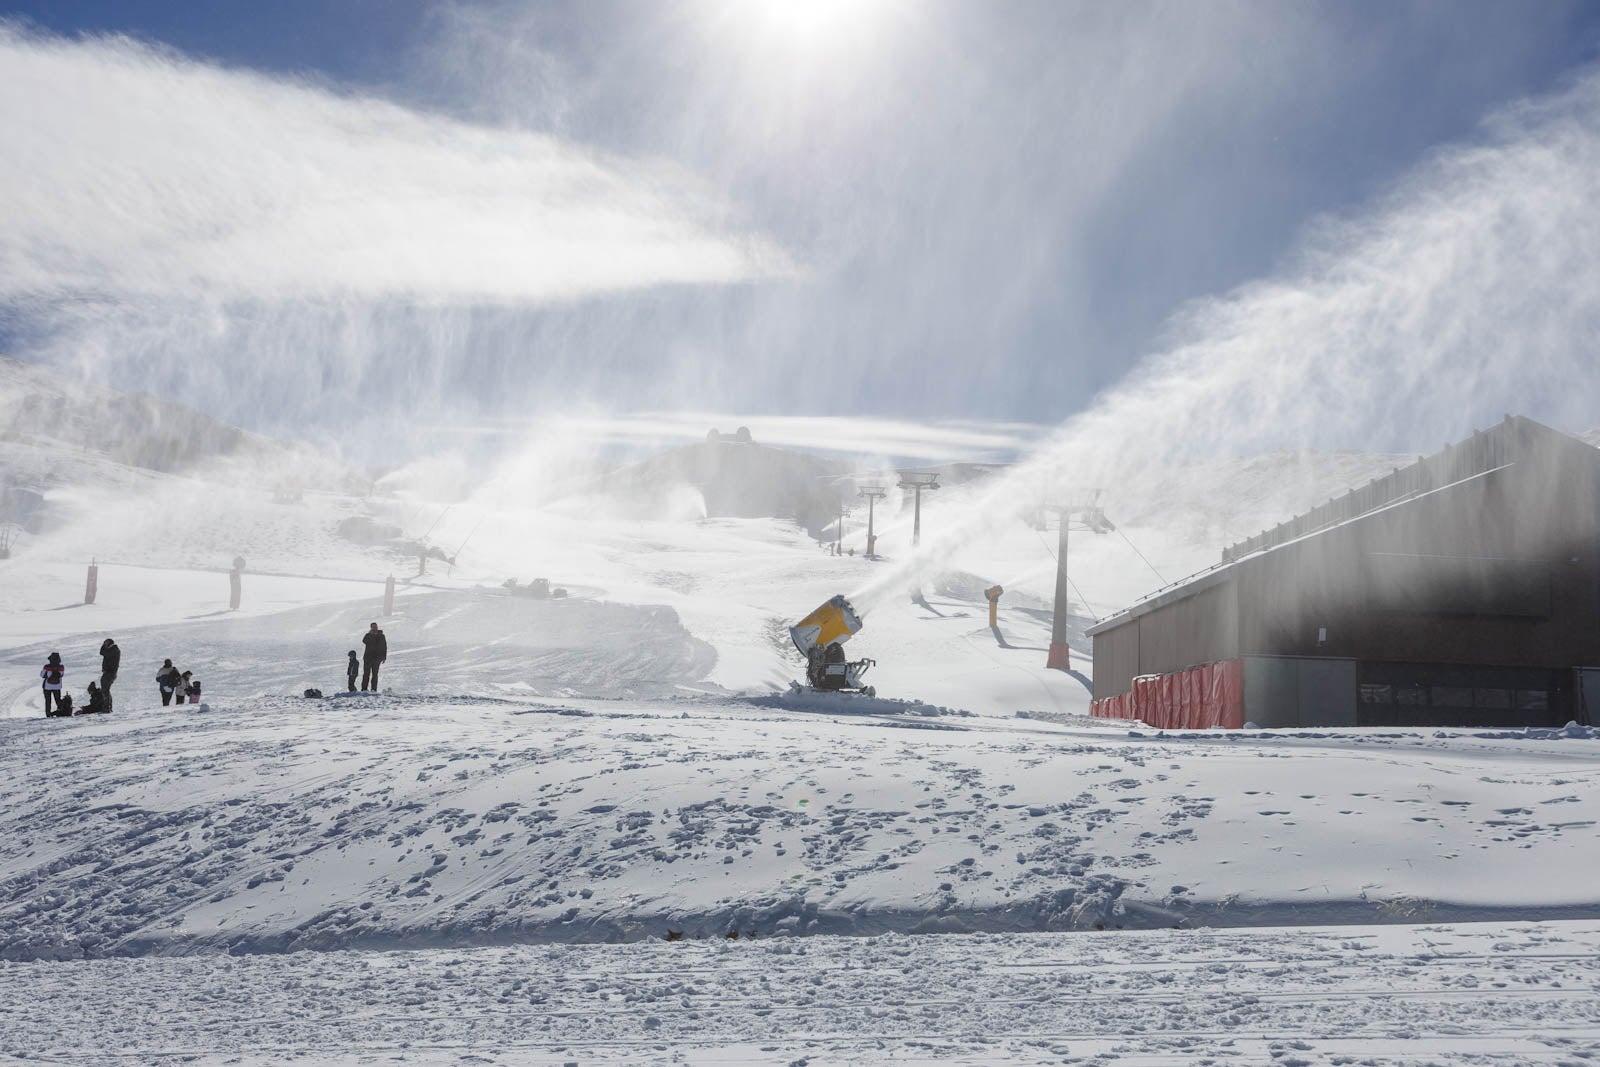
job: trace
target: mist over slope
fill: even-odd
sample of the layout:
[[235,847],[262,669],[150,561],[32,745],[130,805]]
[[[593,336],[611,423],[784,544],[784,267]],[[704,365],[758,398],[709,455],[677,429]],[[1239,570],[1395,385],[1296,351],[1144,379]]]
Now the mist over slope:
[[122,391],[56,369],[0,355],[0,439],[6,446],[5,467],[15,483],[31,477],[38,482],[89,480],[94,460],[165,474],[191,473],[209,465],[230,464],[234,472],[254,474],[265,484],[278,477],[303,488],[358,491],[364,479],[356,472],[307,445],[271,438],[235,427],[186,405],[181,398]]
[[[862,483],[888,486],[873,510],[878,553],[906,566],[900,589],[953,587],[939,575],[959,572],[1048,604],[1054,583],[1055,507],[1062,499],[1061,477],[1029,477],[1024,467],[947,460],[927,468],[941,472],[942,488],[923,497],[923,528],[930,540],[960,533],[938,558],[920,563],[911,555],[912,509],[892,467],[877,457],[765,444],[759,418],[750,433],[728,433],[618,461],[604,459],[552,429],[561,451],[523,450],[513,457],[512,473],[439,456],[393,471],[376,483],[304,445],[277,441],[235,428],[164,398],[124,393],[31,364],[0,358],[0,425],[6,441],[0,474],[7,491],[1,519],[19,525],[24,549],[50,559],[109,559],[165,566],[219,567],[236,555],[287,573],[361,573],[385,567],[407,574],[422,550],[454,559],[460,574],[484,581],[545,572],[570,582],[605,584],[606,567],[583,561],[574,544],[606,542],[630,520],[680,524],[712,519],[768,520],[829,542],[839,535],[839,505],[845,505],[842,546],[859,557],[867,551]],[[1072,538],[1073,600],[1102,615],[1159,586],[1217,562],[1221,548],[1415,458],[1381,453],[1282,450],[1243,458],[1153,467],[1099,491],[1095,498],[1117,531]],[[875,440],[874,420],[860,420],[860,437]],[[627,555],[624,536],[612,556]]]

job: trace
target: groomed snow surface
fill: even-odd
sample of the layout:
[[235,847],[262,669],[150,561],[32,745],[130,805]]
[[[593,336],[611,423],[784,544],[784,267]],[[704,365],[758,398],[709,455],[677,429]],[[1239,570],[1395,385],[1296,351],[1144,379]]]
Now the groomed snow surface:
[[[998,633],[986,625],[982,573],[949,573],[875,602],[851,654],[873,656],[879,699],[792,696],[785,685],[800,670],[782,627],[882,565],[825,556],[779,523],[617,524],[550,548],[564,601],[509,596],[487,572],[402,581],[397,615],[380,618],[381,569],[365,556],[320,560],[306,572],[356,581],[247,574],[245,611],[225,613],[225,573],[102,566],[99,604],[81,607],[82,564],[22,558],[0,565],[10,598],[0,613],[0,1059],[60,1063],[1200,1063],[1582,1063],[1600,1054],[1600,838],[1594,814],[1600,747],[1593,731],[1335,731],[1169,734],[1088,719],[1082,679],[1042,669],[1049,616],[1026,597],[1003,603]],[[124,648],[113,716],[44,720],[35,678],[46,651],[60,650],[79,698],[107,632]],[[390,638],[381,694],[342,694],[344,653],[377,618]],[[167,655],[205,680],[206,707],[160,707],[152,674]]]

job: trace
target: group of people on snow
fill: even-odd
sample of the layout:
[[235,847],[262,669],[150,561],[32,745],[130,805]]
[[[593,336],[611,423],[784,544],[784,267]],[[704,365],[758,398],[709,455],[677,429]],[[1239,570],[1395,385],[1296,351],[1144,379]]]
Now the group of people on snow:
[[163,706],[169,706],[175,698],[177,704],[192,703],[199,703],[202,690],[201,683],[190,670],[179,671],[173,664],[172,659],[165,659],[162,666],[155,675],[160,692]]
[[46,717],[65,717],[73,715],[108,713],[112,710],[112,688],[120,668],[121,651],[112,638],[106,638],[100,647],[101,667],[98,684],[92,680],[88,683],[86,702],[83,707],[75,709],[71,694],[64,689],[65,666],[59,653],[52,650],[40,672]]
[[[40,671],[46,717],[65,717],[74,715],[109,713],[113,710],[111,691],[120,667],[121,651],[113,639],[107,637],[100,647],[101,667],[98,684],[93,680],[88,683],[86,705],[75,708],[71,695],[64,687],[66,669],[59,652],[51,651]],[[357,676],[360,671],[360,690],[377,692],[379,669],[387,659],[387,637],[374,621],[362,638],[363,652],[359,658],[355,650],[348,651],[347,686],[350,692],[357,692]],[[190,670],[179,670],[168,657],[155,674],[163,706],[200,703],[202,691],[201,681]]]
[[[71,694],[64,688],[66,669],[59,652],[51,651],[41,672],[46,717],[66,717],[74,715],[107,714],[113,710],[112,688],[120,670],[121,650],[112,638],[106,638],[100,647],[101,667],[98,682],[91,680],[86,687],[86,700],[83,706],[75,707]],[[156,676],[164,705],[169,704],[176,693],[178,703],[199,702],[201,690],[200,682],[188,671],[179,672],[168,658]]]

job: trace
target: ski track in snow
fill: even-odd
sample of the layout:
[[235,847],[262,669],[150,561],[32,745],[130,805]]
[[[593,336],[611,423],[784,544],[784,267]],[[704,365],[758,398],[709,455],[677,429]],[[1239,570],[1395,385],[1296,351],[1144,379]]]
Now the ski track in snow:
[[[1600,1045],[1599,922],[1572,921],[1241,931],[726,940],[234,957],[223,955],[0,965],[0,984],[28,995],[0,1000],[0,1058],[19,1063],[275,1064],[291,1062],[457,1064],[689,1063],[822,1065],[855,1063],[1092,1064],[1557,1064],[1591,1063]],[[95,994],[82,1010],[62,1013],[88,989]]]

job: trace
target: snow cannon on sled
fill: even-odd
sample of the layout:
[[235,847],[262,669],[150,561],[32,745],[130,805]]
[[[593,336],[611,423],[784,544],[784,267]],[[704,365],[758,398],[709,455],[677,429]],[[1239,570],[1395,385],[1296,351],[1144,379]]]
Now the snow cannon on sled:
[[[862,682],[862,677],[876,662],[869,659],[848,661],[841,646],[862,628],[861,620],[849,602],[841,595],[833,597],[789,629],[792,641],[807,660],[806,678],[809,688],[818,691],[854,691],[870,697],[875,695],[875,688]],[[801,688],[798,683],[790,683],[796,690]]]

